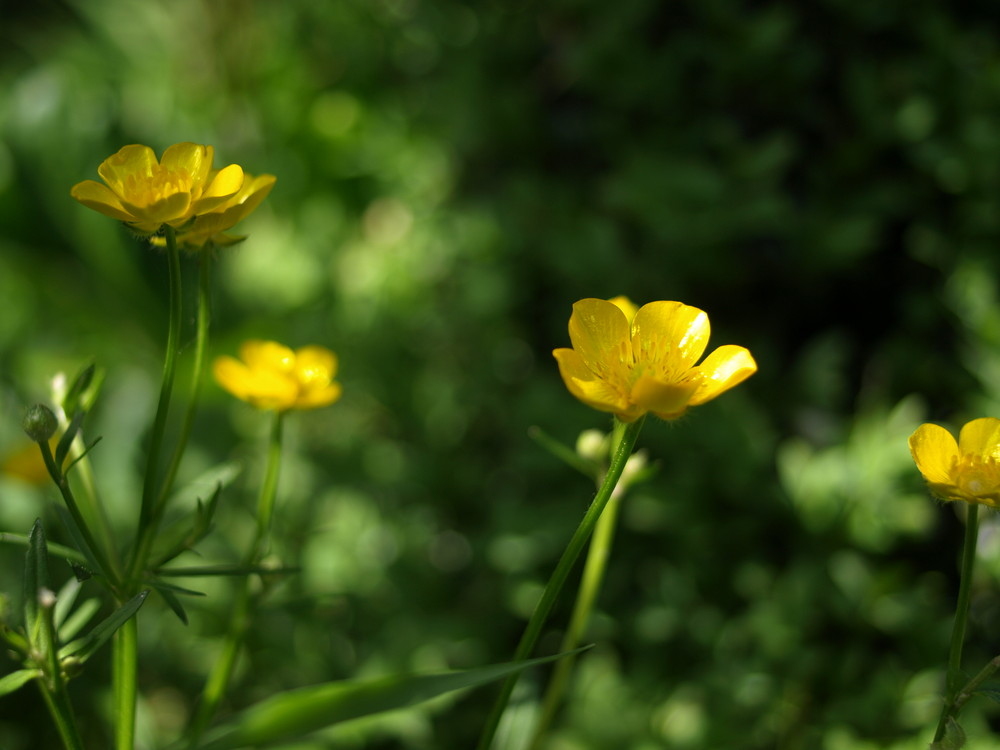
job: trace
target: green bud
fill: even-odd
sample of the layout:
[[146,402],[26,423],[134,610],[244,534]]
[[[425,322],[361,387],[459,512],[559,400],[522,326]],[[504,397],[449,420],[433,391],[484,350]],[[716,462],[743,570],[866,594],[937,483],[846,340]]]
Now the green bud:
[[37,443],[41,443],[49,441],[57,431],[58,422],[53,412],[43,404],[36,404],[28,408],[22,423],[22,428],[31,440]]

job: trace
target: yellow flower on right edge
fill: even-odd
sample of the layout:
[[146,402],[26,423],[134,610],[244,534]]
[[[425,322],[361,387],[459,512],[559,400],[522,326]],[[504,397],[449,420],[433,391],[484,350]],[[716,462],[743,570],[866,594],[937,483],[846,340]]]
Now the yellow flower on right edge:
[[281,411],[319,408],[333,403],[341,397],[341,385],[334,380],[338,364],[336,354],[320,346],[307,346],[295,350],[273,341],[248,340],[240,346],[240,360],[226,355],[218,357],[213,364],[213,373],[217,382],[233,395],[259,409]]
[[992,507],[1000,507],[1000,419],[988,417],[971,420],[961,428],[957,442],[949,431],[935,424],[923,424],[909,437],[909,445],[913,459],[932,493],[943,500],[982,504]]
[[648,412],[664,420],[676,419],[690,407],[705,403],[742,382],[756,372],[757,365],[749,351],[741,346],[728,345],[717,348],[700,364],[696,364],[706,349],[710,333],[709,318],[702,310],[674,301],[656,301],[638,308],[624,296],[609,300],[588,298],[574,304],[568,328],[572,347],[553,350],[564,382],[572,395],[593,408],[614,414],[623,422],[632,422]]

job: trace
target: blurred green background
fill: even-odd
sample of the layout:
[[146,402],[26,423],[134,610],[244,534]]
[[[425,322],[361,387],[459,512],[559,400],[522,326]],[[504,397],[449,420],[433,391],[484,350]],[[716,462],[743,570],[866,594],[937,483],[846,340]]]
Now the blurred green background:
[[[531,605],[583,512],[593,487],[526,436],[532,424],[571,445],[581,430],[611,424],[565,392],[550,350],[569,344],[565,326],[575,299],[626,294],[637,302],[676,298],[711,314],[714,344],[748,345],[761,369],[747,384],[674,423],[648,422],[640,441],[661,470],[627,497],[614,555],[570,700],[547,746],[552,750],[654,749],[849,750],[925,748],[939,707],[962,529],[957,512],[928,498],[905,443],[921,420],[950,425],[1000,412],[1000,315],[996,280],[1000,239],[1000,15],[991,2],[766,2],[343,0],[44,0],[31,6],[3,1],[0,43],[0,454],[19,451],[22,408],[47,397],[50,378],[94,360],[108,373],[103,398],[87,430],[104,438],[92,458],[124,539],[137,511],[143,442],[158,386],[167,307],[165,261],[110,220],[70,200],[69,190],[123,144],[212,143],[217,161],[279,176],[275,191],[241,229],[251,237],[217,263],[212,353],[232,353],[247,336],[325,345],[339,353],[345,396],[335,407],[289,418],[274,555],[304,569],[271,594],[250,639],[228,712],[281,689],[354,675],[469,667],[509,659]],[[155,597],[141,610],[142,747],[161,747],[178,734],[224,626],[233,582],[186,581],[211,596],[191,602],[187,628]],[[233,561],[250,534],[267,419],[208,384],[183,479],[234,459],[246,468],[224,495],[217,533],[200,547],[205,562]],[[458,749],[472,746],[495,692],[486,688],[333,730],[286,748]],[[1000,651],[1000,526],[986,515],[967,654],[970,672]],[[57,746],[36,691],[25,689],[0,701],[0,748],[22,750]],[[39,514],[60,540],[52,488],[0,477],[0,529],[25,533]],[[71,691],[93,747],[106,747],[107,659],[95,659]],[[1000,715],[983,701],[966,709],[970,748],[988,748]],[[18,597],[22,550],[0,548],[0,588]],[[571,598],[565,597],[539,650],[555,651]],[[523,680],[523,717],[546,674],[542,669]]]

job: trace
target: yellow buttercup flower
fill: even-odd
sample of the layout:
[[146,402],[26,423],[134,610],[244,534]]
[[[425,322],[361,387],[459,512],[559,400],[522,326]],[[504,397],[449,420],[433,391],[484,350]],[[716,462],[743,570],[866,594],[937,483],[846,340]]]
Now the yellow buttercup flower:
[[562,377],[571,394],[594,409],[614,413],[621,421],[630,422],[649,412],[667,421],[681,416],[689,407],[703,404],[740,383],[756,372],[757,366],[749,351],[744,347],[729,345],[717,348],[699,365],[695,365],[708,344],[710,329],[708,316],[702,310],[674,301],[656,301],[637,308],[625,297],[611,300],[585,299],[574,304],[569,324],[569,333],[573,348],[554,349]]
[[[191,224],[178,233],[177,238],[178,245],[184,248],[196,250],[203,248],[208,243],[219,247],[232,245],[242,241],[246,237],[229,235],[225,233],[252,212],[269,194],[276,181],[276,177],[269,174],[254,176],[245,173],[242,187],[238,192],[213,210],[197,215]],[[160,247],[166,244],[162,237],[154,237],[152,242]]]
[[240,349],[240,360],[227,356],[218,357],[213,364],[213,376],[222,387],[238,398],[262,410],[313,409],[331,404],[339,399],[342,390],[340,384],[334,381],[338,364],[336,354],[320,346],[307,346],[294,350],[273,341],[250,340],[243,343]]
[[961,428],[958,443],[949,431],[935,424],[923,424],[908,438],[911,454],[932,493],[944,500],[983,504],[993,507],[1000,507],[1000,425],[1000,419],[987,417],[970,421]]
[[192,143],[180,143],[168,147],[159,161],[151,148],[143,145],[127,145],[99,165],[98,172],[106,185],[89,179],[72,187],[71,195],[82,204],[110,217],[127,223],[138,231],[150,233],[157,231],[165,224],[175,227],[181,226],[197,215],[214,209],[229,200],[241,190],[244,180],[243,168],[234,164],[212,172],[213,147]]

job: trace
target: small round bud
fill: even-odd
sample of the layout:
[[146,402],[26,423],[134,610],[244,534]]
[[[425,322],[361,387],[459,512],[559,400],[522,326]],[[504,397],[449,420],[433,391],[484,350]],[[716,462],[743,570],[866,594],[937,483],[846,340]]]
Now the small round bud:
[[22,428],[31,440],[37,443],[41,443],[49,441],[57,431],[58,422],[53,412],[43,404],[36,404],[28,408],[22,423]]
[[597,462],[603,462],[607,460],[609,448],[608,443],[608,436],[604,433],[595,429],[588,429],[579,434],[576,444],[576,453],[585,459]]

